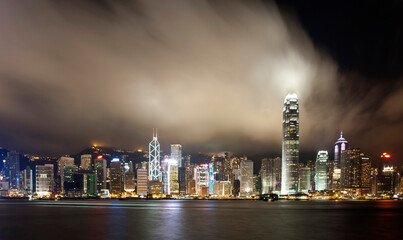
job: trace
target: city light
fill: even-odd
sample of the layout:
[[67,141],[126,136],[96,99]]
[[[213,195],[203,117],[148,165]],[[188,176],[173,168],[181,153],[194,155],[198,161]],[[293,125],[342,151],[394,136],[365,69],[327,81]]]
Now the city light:
[[[354,199],[389,199],[399,195],[399,182],[401,174],[391,160],[391,153],[382,153],[379,164],[374,165],[361,149],[348,147],[349,142],[344,138],[342,132],[334,145],[334,159],[330,159],[331,153],[327,150],[318,150],[315,161],[302,162],[299,158],[299,103],[296,94],[291,94],[286,97],[283,110],[283,146],[282,157],[264,158],[259,163],[246,157],[226,152],[205,154],[205,159],[192,161],[192,154],[182,158],[182,144],[170,144],[171,152],[162,152],[155,129],[147,152],[127,151],[119,149],[97,148],[89,147],[84,154],[61,157],[51,164],[36,164],[35,169],[15,170],[21,162],[21,155],[15,152],[8,153],[3,162],[3,168],[0,172],[0,194],[10,197],[29,196],[29,199],[40,198],[86,198],[91,197],[104,198],[168,198],[172,199],[193,197],[207,199],[255,199],[268,200],[267,193],[274,199],[302,200],[315,199],[327,200]],[[34,162],[43,159],[35,155],[28,158]],[[161,161],[161,152],[164,157]],[[59,185],[55,186],[56,181]]]

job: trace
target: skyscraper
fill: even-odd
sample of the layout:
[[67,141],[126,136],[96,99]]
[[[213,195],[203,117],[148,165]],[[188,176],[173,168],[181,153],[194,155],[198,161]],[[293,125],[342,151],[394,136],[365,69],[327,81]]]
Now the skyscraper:
[[383,153],[380,158],[379,163],[378,169],[377,184],[377,194],[390,194],[394,193],[394,180],[395,176],[394,172],[394,167],[393,167],[391,154],[385,153]]
[[149,168],[148,166],[149,174],[149,180],[162,180],[162,176],[160,168],[160,145],[157,138],[157,133],[155,132],[157,131],[153,132],[153,138],[151,142],[149,144]]
[[284,103],[283,114],[283,127],[282,150],[282,167],[281,190],[281,194],[289,194],[296,193],[298,190],[299,175],[298,177],[299,169],[299,125],[299,103],[296,94],[288,94],[285,99]]
[[330,177],[331,177],[331,184],[330,188],[336,190],[340,189],[341,166],[341,157],[342,151],[346,150],[347,148],[348,142],[347,140],[343,138],[342,131],[340,134],[340,138],[336,141],[334,151],[334,160],[333,169],[329,170],[333,173]]
[[[169,182],[170,178],[169,173],[169,160],[168,156],[165,156],[163,160],[161,162],[161,171],[162,185],[163,193],[165,194],[169,194]],[[150,181],[155,181],[153,180],[152,180]]]
[[85,155],[81,155],[81,157],[80,168],[86,170],[92,169],[91,163],[92,155],[90,154],[83,154]]
[[162,180],[151,180],[153,181],[149,181],[148,186],[149,184],[148,190],[149,188],[149,194],[153,195],[157,195],[158,196],[163,194],[162,184]]
[[357,189],[360,193],[365,192],[369,192],[370,184],[370,162],[369,158],[365,157],[359,148],[349,148],[349,149],[342,151],[341,159],[340,163],[341,169],[341,177],[340,179],[341,187],[345,189],[350,189],[357,192]]
[[23,180],[22,187],[25,193],[29,195],[31,195],[33,192],[33,172],[29,165],[28,167],[27,165],[26,169],[23,170]]
[[281,187],[281,158],[277,157],[278,158],[268,158],[262,159],[261,169],[260,172],[261,176],[262,194],[273,193],[280,193]]
[[135,178],[135,174],[133,166],[133,162],[129,162],[129,169],[124,175],[124,190],[127,192],[134,192],[135,190],[135,182],[136,184]]
[[64,180],[65,182],[64,175],[64,168],[67,167],[74,166],[74,158],[68,157],[60,157],[58,160],[58,172],[57,172],[60,177],[60,188],[62,195],[64,192]]
[[335,169],[340,169],[340,167],[341,155],[342,151],[346,150],[347,148],[348,141],[347,140],[343,138],[342,131],[340,134],[340,138],[336,141],[335,145],[334,154],[334,161]]
[[244,159],[244,160],[241,161],[241,170],[240,189],[240,196],[243,197],[249,197],[252,195],[254,188],[253,189],[254,184],[253,179],[253,161]]
[[54,187],[54,165],[52,164],[46,164],[42,165],[36,165],[36,193],[40,196],[46,196],[50,195],[53,191]]
[[144,196],[147,195],[148,191],[147,171],[146,169],[137,169],[137,194],[140,195]]
[[179,168],[178,172],[179,176],[178,179],[179,177],[179,192],[181,195],[185,195],[186,193],[186,168],[184,167],[180,168]]
[[231,166],[231,160],[229,155],[228,152],[225,152],[223,167],[223,176],[221,180],[229,181],[231,178],[232,171]]
[[311,187],[311,171],[310,167],[302,166],[300,164],[299,171],[299,176],[300,180],[299,185],[300,192],[308,192],[313,189]]
[[209,164],[209,194],[212,195],[213,195],[214,185],[215,179],[214,168],[213,163],[209,163],[208,166]]
[[115,158],[111,161],[110,165],[111,177],[110,192],[115,195],[120,196],[120,195],[122,191],[122,174],[121,163],[119,158]]
[[7,156],[4,164],[5,166],[5,175],[7,180],[9,180],[9,188],[12,189],[20,189],[20,154],[15,151],[11,151],[7,153]]
[[169,187],[168,194],[172,195],[173,194],[179,194],[179,177],[178,170],[179,172],[178,163],[176,159],[169,159],[168,165],[169,179]]
[[202,187],[207,187],[208,189],[209,183],[209,171],[208,164],[201,164],[194,169],[195,173],[194,175],[195,181],[195,186],[196,194],[202,195],[201,191]]
[[317,191],[328,190],[329,172],[329,158],[328,151],[323,150],[319,150],[317,154],[316,162],[315,175],[315,190]]
[[182,146],[179,144],[171,144],[171,159],[173,159],[177,161],[178,163],[178,167],[181,168],[183,164],[182,163]]
[[63,193],[70,197],[75,196],[80,196],[81,194],[82,186],[78,185],[82,182],[75,182],[75,178],[76,179],[80,178],[77,173],[78,173],[78,168],[75,164],[71,166],[64,166],[62,172],[63,170]]
[[102,155],[100,155],[95,159],[94,160],[94,168],[96,172],[97,178],[97,184],[96,182],[97,188],[97,193],[99,193],[100,194],[102,189],[106,189],[106,172],[107,174],[106,168],[107,166],[106,159],[104,159]]

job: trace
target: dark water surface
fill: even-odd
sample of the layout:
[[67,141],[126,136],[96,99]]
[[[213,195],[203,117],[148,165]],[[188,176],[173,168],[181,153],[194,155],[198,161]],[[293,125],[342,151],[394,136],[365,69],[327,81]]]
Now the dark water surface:
[[0,240],[7,239],[51,239],[68,240],[83,239],[114,239],[118,240],[129,239],[340,239],[403,239],[403,201],[280,201],[274,202],[252,201],[177,200],[153,200],[123,201],[116,200],[94,201],[38,201],[0,200]]

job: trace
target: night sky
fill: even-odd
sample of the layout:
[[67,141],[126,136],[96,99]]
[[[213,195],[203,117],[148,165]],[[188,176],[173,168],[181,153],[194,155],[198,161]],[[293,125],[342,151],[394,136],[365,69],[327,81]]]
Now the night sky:
[[317,150],[326,149],[331,152],[341,130],[351,146],[359,147],[373,159],[383,152],[391,152],[396,160],[403,158],[403,67],[403,1],[278,1],[188,1],[184,0],[128,1],[16,1],[6,0],[0,2],[0,145],[6,148],[35,154],[73,154],[94,143],[128,149],[146,148],[152,136],[152,128],[158,128],[158,135],[163,149],[168,151],[170,143],[181,143],[185,151],[231,151],[236,153],[280,155],[281,147],[282,107],[285,95],[294,91],[300,99],[300,145],[302,156],[313,159]]

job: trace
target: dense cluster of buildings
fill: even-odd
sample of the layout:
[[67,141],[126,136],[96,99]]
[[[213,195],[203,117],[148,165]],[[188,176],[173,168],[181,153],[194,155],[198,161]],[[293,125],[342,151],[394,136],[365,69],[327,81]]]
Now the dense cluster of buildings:
[[283,122],[282,157],[267,158],[253,161],[243,156],[234,156],[228,153],[218,154],[211,154],[202,162],[191,161],[193,156],[182,153],[182,144],[171,144],[170,153],[164,154],[161,150],[156,131],[155,130],[148,151],[131,152],[119,150],[110,150],[95,146],[74,156],[63,156],[56,159],[45,159],[22,154],[0,148],[0,158],[3,162],[0,166],[0,196],[14,197],[31,196],[43,198],[64,197],[72,198],[93,197],[107,198],[136,197],[175,198],[187,197],[210,198],[254,198],[263,194],[276,194],[286,197],[302,195],[319,198],[362,197],[379,197],[386,198],[403,193],[402,168],[395,165],[390,154],[384,153],[377,159],[370,160],[359,148],[349,147],[348,142],[341,133],[339,138],[335,143],[332,160],[327,150],[318,150],[316,159],[303,163],[299,158],[299,105],[297,95],[289,94],[284,100]]

